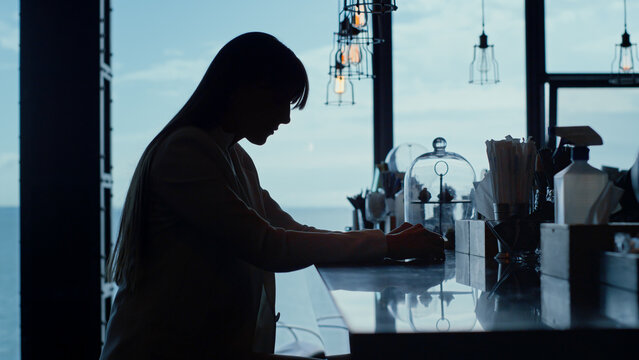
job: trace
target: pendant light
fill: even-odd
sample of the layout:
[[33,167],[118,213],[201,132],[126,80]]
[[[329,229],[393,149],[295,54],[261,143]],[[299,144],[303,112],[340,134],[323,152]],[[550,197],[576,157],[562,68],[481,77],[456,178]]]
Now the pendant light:
[[365,28],[368,23],[368,14],[365,10],[364,6],[362,5],[358,5],[356,11],[350,13],[351,21],[351,25],[355,28],[360,30],[364,28]]
[[336,106],[355,105],[353,85],[351,80],[347,75],[350,67],[342,65],[340,61],[336,58],[334,65],[329,68],[329,80],[327,84],[325,105],[334,105]]
[[381,43],[381,40],[372,37],[368,29],[368,16],[366,13],[356,14],[350,14],[343,10],[341,12],[342,21],[340,21],[339,30],[334,37],[334,42],[338,43],[337,47],[346,61],[340,61],[344,65],[350,65],[351,68],[348,75],[351,79],[358,80],[373,77],[371,63],[373,45]]
[[386,14],[391,12],[397,10],[396,0],[345,0],[344,10],[351,13],[368,14]]
[[371,61],[373,45],[381,43],[382,39],[375,39],[369,30],[372,15],[384,14],[397,9],[395,0],[377,0],[373,1],[351,0],[343,0],[343,5],[338,12],[338,31],[334,33],[333,44],[329,62],[329,80],[327,85],[325,105],[355,105],[352,80],[359,80],[373,77]]
[[469,70],[469,83],[481,85],[488,84],[495,84],[499,82],[499,70],[497,62],[494,55],[494,45],[488,43],[487,36],[484,30],[485,26],[484,17],[484,0],[482,0],[482,32],[479,38],[479,44],[474,45],[473,58]]
[[333,36],[333,47],[329,60],[329,80],[327,85],[325,105],[354,105],[354,93],[352,80],[358,80],[372,77],[372,72],[369,63],[373,40],[368,35],[368,17],[367,13],[352,14],[348,13],[342,8],[339,12],[339,25],[338,30]]
[[371,60],[372,58],[372,49],[371,42],[365,38],[355,37],[350,38],[337,38],[337,47],[341,64],[349,67],[346,76],[353,80],[360,80],[374,77],[372,70]]
[[621,43],[615,45],[614,57],[611,66],[611,72],[617,76],[611,79],[609,82],[618,84],[635,83],[639,82],[639,78],[636,78],[636,66],[635,62],[637,59],[637,44],[630,42],[630,35],[627,31],[627,15],[626,0],[624,0],[624,32],[621,37],[622,38]]

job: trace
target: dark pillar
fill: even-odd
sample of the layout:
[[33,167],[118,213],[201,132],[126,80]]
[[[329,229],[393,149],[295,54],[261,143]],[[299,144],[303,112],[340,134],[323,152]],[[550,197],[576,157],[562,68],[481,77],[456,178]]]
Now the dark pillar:
[[20,26],[20,129],[21,313],[22,359],[97,359],[101,349],[102,333],[108,294],[102,293],[104,283],[101,277],[106,251],[110,246],[110,155],[109,92],[110,70],[108,0],[76,1],[50,1],[22,0]]
[[390,12],[389,14],[373,15],[373,37],[383,39],[383,42],[373,45],[373,51],[372,64],[374,77],[373,82],[373,118],[374,162],[376,164],[384,161],[386,155],[393,146],[393,92],[392,69],[392,16]]
[[544,86],[546,78],[545,53],[545,23],[544,0],[525,0],[525,7],[526,51],[526,69],[527,111],[527,132],[528,136],[532,136],[538,147],[545,146],[545,105]]
[[549,90],[549,121],[548,128],[549,126],[548,136],[548,140],[547,145],[550,149],[554,150],[556,147],[556,137],[555,132],[550,130],[557,126],[557,115],[558,107],[557,109],[558,95],[558,88],[552,83],[550,83]]

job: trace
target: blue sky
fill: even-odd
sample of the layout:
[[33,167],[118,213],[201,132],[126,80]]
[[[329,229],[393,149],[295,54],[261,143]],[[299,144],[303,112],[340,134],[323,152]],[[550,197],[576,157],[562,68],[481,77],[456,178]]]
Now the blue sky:
[[18,1],[2,1],[0,5],[0,206],[14,206],[18,204],[18,120],[18,79],[19,43],[18,36],[19,32],[18,7]]
[[[296,0],[248,1],[137,1],[113,0],[112,30],[113,68],[113,121],[114,207],[121,206],[133,170],[142,151],[148,142],[186,101],[219,48],[236,35],[254,30],[272,33],[299,55],[308,70],[311,84],[309,103],[305,111],[293,111],[291,124],[284,126],[262,148],[241,142],[256,161],[262,184],[285,207],[348,206],[345,198],[370,185],[372,169],[372,83],[366,80],[354,82],[357,106],[333,108],[323,106],[332,36],[337,26],[337,1]],[[487,167],[484,143],[485,139],[525,135],[525,78],[523,1],[503,0],[486,0],[486,32],[495,47],[502,82],[495,86],[468,85],[468,66],[472,58],[472,50],[480,30],[480,0],[398,0],[399,9],[393,16],[395,144],[417,142],[429,148],[433,138],[443,135],[448,141],[449,149],[467,157],[477,171]],[[547,67],[550,72],[607,72],[623,28],[623,2],[606,0],[554,0],[547,2]],[[559,122],[564,125],[589,124],[602,134],[605,146],[592,150],[592,163],[628,167],[638,151],[639,112],[639,90],[580,89],[561,91],[559,97]],[[18,205],[18,1],[0,2],[0,190],[0,206]],[[634,42],[639,38],[639,1],[629,1],[628,28]]]

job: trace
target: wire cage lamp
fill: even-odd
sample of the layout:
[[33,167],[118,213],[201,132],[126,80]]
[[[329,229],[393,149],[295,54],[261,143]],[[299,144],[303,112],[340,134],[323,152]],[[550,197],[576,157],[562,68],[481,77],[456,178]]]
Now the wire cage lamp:
[[382,41],[374,38],[368,30],[371,15],[365,12],[346,12],[347,1],[338,13],[338,31],[333,34],[333,48],[330,54],[329,63],[329,80],[327,85],[325,105],[354,105],[354,92],[352,80],[359,80],[373,77],[371,62],[372,54],[372,46]]
[[339,106],[350,105],[354,105],[354,89],[352,79],[358,79],[357,65],[362,62],[361,54],[361,50],[352,46],[348,41],[348,37],[343,37],[339,32],[334,34],[333,49],[330,56],[329,63],[329,80],[327,84],[325,105],[334,105]]
[[611,72],[614,76],[611,78],[610,82],[614,84],[628,84],[639,83],[639,77],[637,77],[635,62],[638,58],[637,47],[637,43],[630,43],[630,35],[627,31],[627,13],[626,0],[624,0],[624,32],[621,36],[621,43],[615,45],[615,50],[613,60],[611,64]]
[[348,63],[342,62],[343,65],[349,65],[353,68],[350,74],[355,79],[373,78],[372,68],[370,61],[372,54],[373,45],[381,43],[381,39],[374,38],[368,30],[369,23],[367,14],[363,13],[359,14],[352,14],[342,11],[340,17],[339,31],[335,34],[334,43],[347,57]]
[[397,10],[396,0],[344,0],[344,11],[357,14],[386,14],[391,12]]
[[479,44],[474,45],[473,58],[470,64],[469,71],[469,83],[481,85],[490,84],[495,84],[500,82],[499,77],[499,67],[494,54],[494,45],[488,43],[487,36],[485,30],[484,0],[482,0],[482,32],[479,38]]
[[348,75],[350,72],[350,67],[342,65],[342,63],[336,58],[334,65],[331,65],[329,71],[329,80],[326,89],[326,98],[325,105],[343,106],[355,104],[353,85],[351,79]]
[[353,78],[358,80],[374,78],[371,62],[372,54],[372,43],[369,38],[358,37],[346,40],[348,51],[349,65],[354,68],[352,72]]

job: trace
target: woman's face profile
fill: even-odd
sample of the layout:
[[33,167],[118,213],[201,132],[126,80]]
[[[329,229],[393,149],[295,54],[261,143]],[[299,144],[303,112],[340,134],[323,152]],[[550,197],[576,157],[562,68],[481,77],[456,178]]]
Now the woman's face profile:
[[290,121],[290,102],[287,97],[266,86],[256,85],[251,85],[238,92],[231,104],[229,131],[246,139],[256,145],[260,145],[264,144],[269,136],[273,134],[281,124],[288,124]]

